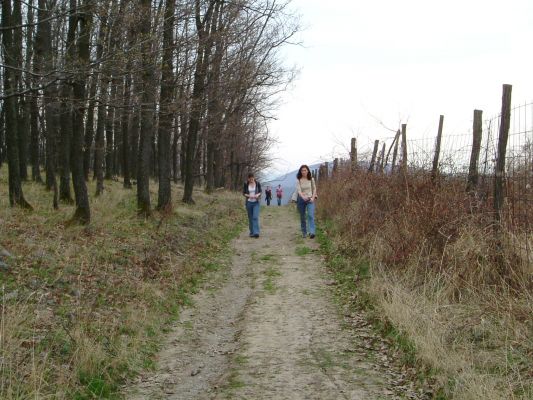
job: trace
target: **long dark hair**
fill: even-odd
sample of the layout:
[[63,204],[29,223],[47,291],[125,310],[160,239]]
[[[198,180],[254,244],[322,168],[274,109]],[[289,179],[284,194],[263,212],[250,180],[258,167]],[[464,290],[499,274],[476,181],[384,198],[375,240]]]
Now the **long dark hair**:
[[307,177],[305,177],[309,180],[313,179],[312,178],[311,172],[310,168],[306,165],[301,165],[301,166],[298,171],[297,178],[299,180],[303,177],[302,170],[304,168],[306,168],[308,172],[307,173]]

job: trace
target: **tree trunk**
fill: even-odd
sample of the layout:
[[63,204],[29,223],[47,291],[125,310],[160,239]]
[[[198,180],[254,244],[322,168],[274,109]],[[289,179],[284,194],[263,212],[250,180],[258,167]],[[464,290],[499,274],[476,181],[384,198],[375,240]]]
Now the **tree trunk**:
[[[95,70],[92,75],[90,84],[89,89],[89,94],[87,114],[85,126],[85,140],[84,138],[85,145],[83,157],[83,162],[84,178],[87,182],[89,179],[91,156],[93,147],[94,133],[95,135],[94,124],[95,102],[96,93],[97,89],[97,84],[99,75]],[[101,58],[98,55],[97,58]]]
[[213,7],[220,0],[210,0],[208,8],[202,21],[200,14],[200,1],[196,0],[196,24],[198,36],[198,43],[197,56],[194,77],[193,91],[191,101],[191,107],[189,120],[185,166],[185,176],[184,193],[182,201],[186,203],[193,203],[192,194],[194,183],[194,177],[195,157],[197,150],[198,133],[200,128],[200,122],[205,93],[205,82],[207,73],[208,57],[211,46],[208,29],[210,25]]
[[[46,157],[46,182],[45,187],[49,190],[53,191],[53,208],[58,210],[59,196],[58,186],[56,177],[57,157],[58,120],[59,108],[58,102],[54,100],[48,102],[45,107],[46,121],[46,145],[45,149]],[[45,95],[45,98],[51,99],[55,98],[55,90],[52,88],[44,91]]]
[[[60,155],[60,187],[59,196],[60,200],[69,203],[73,203],[70,186],[71,153],[73,126],[72,101],[72,82],[63,81],[61,87],[61,103],[60,126],[61,132]],[[70,0],[69,21],[66,44],[65,44],[67,51],[65,65],[69,68],[73,63],[75,59],[75,40],[77,25],[76,6],[77,8],[76,0]]]
[[209,79],[209,100],[207,114],[208,114],[207,131],[206,166],[206,192],[211,193],[215,186],[215,169],[222,166],[215,164],[215,156],[220,138],[221,122],[222,116],[219,96],[220,88],[220,75],[224,49],[223,36],[221,33],[216,33],[222,31],[223,2],[216,5],[214,19],[216,22],[213,31],[216,37],[215,52]]
[[105,179],[109,180],[113,177],[115,168],[114,163],[114,142],[115,112],[115,108],[114,103],[116,100],[117,87],[115,79],[112,79],[110,83],[111,88],[110,90],[109,103],[105,126],[106,145],[105,146]]
[[151,16],[151,0],[141,0],[140,3],[141,8],[140,13],[144,18],[140,21],[139,34],[145,40],[141,46],[143,63],[140,86],[141,92],[141,125],[137,172],[137,195],[138,211],[140,215],[147,216],[151,213],[149,182],[152,147],[155,106],[154,70],[152,56],[152,43],[149,39],[151,32],[150,26]]
[[[23,67],[23,47],[22,24],[22,15],[21,0],[14,0],[13,14],[11,20],[13,24],[20,27],[13,29],[12,44],[12,50],[14,57],[14,67],[16,68],[13,72],[15,90],[22,92],[24,88],[22,73]],[[27,171],[28,149],[28,141],[30,125],[29,124],[29,115],[26,114],[27,110],[25,98],[22,94],[16,98],[15,102],[18,131],[19,162],[20,174],[21,180],[25,181],[28,177]]]
[[28,109],[29,113],[30,123],[31,140],[30,145],[30,154],[32,169],[32,180],[36,182],[42,183],[42,178],[40,172],[40,149],[39,120],[39,113],[37,101],[37,93],[30,96]]
[[82,8],[83,12],[79,14],[78,19],[80,22],[80,30],[78,40],[78,66],[79,70],[73,82],[73,93],[75,108],[73,115],[72,160],[72,177],[75,195],[76,205],[76,209],[71,221],[87,225],[90,221],[90,208],[83,166],[83,150],[84,136],[83,125],[86,101],[85,94],[86,70],[89,64],[90,50],[90,34],[92,19],[92,10],[87,3],[91,0],[85,0]]
[[180,96],[181,101],[179,103],[181,104],[180,119],[181,148],[180,149],[180,175],[182,183],[186,182],[185,181],[185,164],[187,144],[187,140],[188,136],[187,131],[188,125],[187,127],[188,116],[187,107],[187,103],[184,96]]
[[[46,87],[43,91],[43,96],[45,123],[42,127],[43,135],[45,139],[45,159],[46,179],[45,186],[47,190],[54,190],[54,196],[53,205],[57,210],[57,183],[55,174],[56,158],[55,152],[56,148],[57,129],[54,85]],[[51,28],[49,20],[50,16],[50,12],[47,8],[46,0],[38,0],[38,24],[35,39],[35,55],[34,66],[36,74],[40,74],[44,71],[52,68],[51,53],[52,55]]]
[[70,165],[71,143],[72,123],[71,102],[70,89],[68,85],[64,83],[61,90],[61,98],[64,99],[68,98],[68,100],[61,100],[60,107],[60,137],[59,160],[60,185],[59,190],[59,196],[60,200],[69,203],[73,202],[70,189]]
[[[32,92],[27,96],[26,103],[26,113],[29,134],[30,138],[30,145],[29,149],[30,155],[30,159],[32,170],[32,180],[41,183],[42,179],[40,173],[40,162],[39,145],[40,141],[39,128],[39,113],[37,100],[38,92]],[[34,33],[34,27],[30,26],[27,30],[27,43],[32,45],[26,46],[26,68],[28,71],[32,70],[35,72],[36,68],[35,64],[36,60],[34,56],[34,50],[36,47],[36,41]],[[28,0],[27,21],[34,24],[33,4],[33,0]],[[28,85],[31,85],[31,81],[27,77]]]
[[[8,173],[9,199],[11,206],[17,205],[26,208],[31,209],[30,205],[24,198],[21,182],[19,161],[18,132],[16,109],[16,97],[12,96],[4,99],[6,137],[8,164]],[[14,65],[12,42],[13,44],[13,35],[11,29],[5,29],[2,35],[2,41],[4,52],[4,58],[6,65]],[[4,68],[4,93],[7,95],[14,93],[16,89],[14,76],[10,68]],[[12,25],[11,18],[11,0],[2,0],[2,27],[9,27]]]
[[104,192],[104,168],[103,164],[104,160],[104,154],[105,140],[104,135],[105,129],[106,109],[106,105],[108,97],[108,82],[106,77],[102,77],[100,85],[99,103],[97,113],[97,123],[95,141],[94,170],[94,175],[96,179],[96,191],[95,195],[98,196]]
[[131,81],[131,75],[127,74],[125,78],[124,87],[124,97],[122,115],[122,157],[123,179],[124,177],[123,184],[124,188],[131,188],[130,167],[130,145],[129,141],[130,131],[130,109]]
[[0,168],[2,167],[5,157],[5,127],[4,129],[5,121],[5,109],[4,104],[1,104],[0,107]]
[[130,137],[131,146],[130,159],[130,171],[132,179],[137,180],[137,165],[139,145],[140,131],[140,105],[134,101],[132,104],[132,117]]
[[[174,131],[172,143],[172,175],[174,183],[178,184],[179,180],[179,156],[180,152],[179,145],[179,139],[180,135],[178,133],[176,128]],[[176,122],[177,125],[177,119],[175,122]]]
[[173,115],[173,107],[171,107],[173,101],[174,81],[173,65],[172,60],[173,50],[174,14],[175,9],[174,0],[165,0],[165,6],[163,40],[163,48],[162,71],[160,95],[160,112],[158,134],[158,167],[159,178],[158,199],[157,210],[167,210],[171,208],[171,135]]

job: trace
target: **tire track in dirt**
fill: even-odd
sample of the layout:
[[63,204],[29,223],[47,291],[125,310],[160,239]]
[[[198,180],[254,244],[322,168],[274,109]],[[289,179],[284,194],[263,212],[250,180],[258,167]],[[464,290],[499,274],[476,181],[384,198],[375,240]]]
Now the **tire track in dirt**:
[[337,307],[333,302],[317,243],[313,240],[300,238],[298,220],[294,208],[273,206],[261,208],[261,238],[249,238],[246,231],[234,242],[235,252],[230,270],[213,272],[200,291],[193,296],[193,307],[183,310],[178,324],[169,336],[158,358],[158,370],[154,373],[141,376],[126,392],[126,399],[322,399],[373,399],[400,398],[394,388],[399,375],[390,371],[388,366],[369,360],[361,335],[367,337],[371,334],[369,328],[346,329]]

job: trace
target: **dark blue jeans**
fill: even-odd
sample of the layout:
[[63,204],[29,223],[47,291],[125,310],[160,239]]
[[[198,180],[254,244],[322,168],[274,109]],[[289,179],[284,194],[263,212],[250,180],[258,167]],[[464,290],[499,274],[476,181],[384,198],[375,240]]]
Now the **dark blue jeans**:
[[[314,235],[315,233],[315,225],[314,216],[315,206],[314,202],[307,202],[303,200],[299,195],[297,201],[297,207],[300,214],[301,228],[302,233],[305,237],[308,233]],[[307,214],[307,222],[306,219],[306,212]]]
[[254,202],[246,201],[246,208],[248,216],[249,224],[249,231],[250,235],[259,235],[260,232],[259,227],[259,214],[260,206],[259,201]]

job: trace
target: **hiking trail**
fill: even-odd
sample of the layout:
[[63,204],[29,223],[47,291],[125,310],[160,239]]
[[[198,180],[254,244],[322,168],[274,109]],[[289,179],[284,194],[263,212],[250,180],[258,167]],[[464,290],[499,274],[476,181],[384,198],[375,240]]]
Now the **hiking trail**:
[[177,399],[181,400],[220,399],[377,399],[422,398],[385,349],[386,343],[375,335],[361,315],[344,315],[334,300],[331,287],[334,283],[324,267],[316,239],[303,239],[300,234],[298,217],[294,206],[262,207],[260,216],[261,238],[249,238],[247,228],[233,243],[234,251],[231,267],[211,272],[192,299],[193,304],[182,311],[174,329],[169,334],[157,358],[157,371],[145,373],[126,389],[126,399]]

